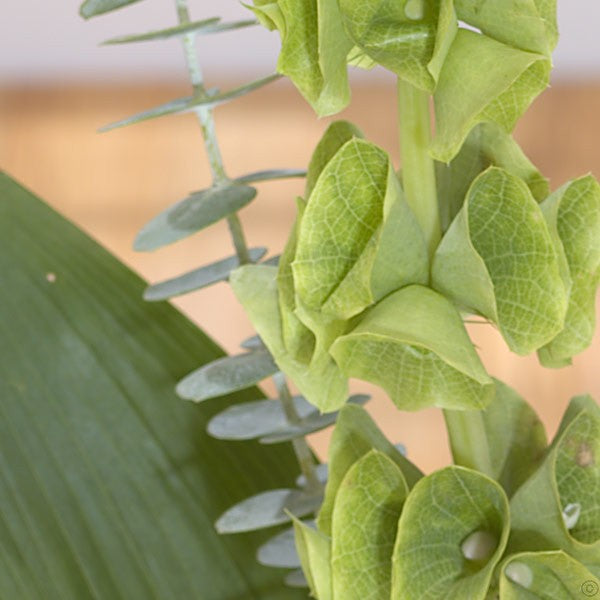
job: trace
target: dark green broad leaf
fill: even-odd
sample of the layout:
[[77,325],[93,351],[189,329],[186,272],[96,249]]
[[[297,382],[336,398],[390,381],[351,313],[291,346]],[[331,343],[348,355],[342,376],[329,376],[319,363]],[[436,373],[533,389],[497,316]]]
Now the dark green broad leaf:
[[598,457],[600,453],[600,409],[592,398],[583,396],[572,400],[544,461],[538,469],[516,492],[511,501],[511,539],[509,545],[510,551],[533,550],[563,550],[576,559],[588,565],[600,565],[600,472]]
[[331,565],[331,539],[316,529],[298,519],[294,519],[295,538],[298,555],[302,565],[302,569],[312,596],[320,600],[333,600],[333,595]]
[[[313,413],[302,419],[298,423],[285,425],[277,430],[260,437],[260,443],[268,444],[279,443],[308,435],[316,432],[335,424],[339,413],[335,412],[322,414],[315,410]],[[365,395],[353,395],[347,400],[348,404],[357,404],[361,405],[365,403],[369,400],[369,396]]]
[[88,18],[109,12],[132,4],[141,1],[139,0],[86,0],[80,7],[80,13],[84,18]]
[[[246,440],[258,438],[284,428],[288,425],[288,420],[282,405],[278,399],[268,399],[236,404],[219,413],[212,418],[208,425],[207,431],[214,437],[219,439],[240,440]],[[302,419],[315,414],[317,409],[300,396],[295,396],[292,401],[297,414]]]
[[558,34],[556,10],[556,0],[495,0],[491,2],[484,0],[454,0],[458,18],[481,30],[485,34],[503,43],[527,51],[542,54],[549,56],[554,49],[558,40]]
[[228,182],[192,194],[183,200],[171,206],[152,220],[141,229],[134,242],[134,249],[138,251],[151,251],[185,238],[225,218],[247,206],[256,196],[256,189],[252,187]]
[[536,470],[543,458],[547,443],[544,427],[535,412],[516,391],[498,380],[494,380],[496,390],[494,400],[485,409],[474,411],[444,411],[454,463],[479,471],[500,483],[509,497],[513,494],[528,477]]
[[390,70],[416,87],[430,92],[434,89],[442,66],[457,30],[457,21],[452,0],[438,0],[434,2],[422,0],[340,0],[340,7],[345,26],[352,40],[370,59]]
[[422,476],[421,471],[403,456],[392,443],[388,441],[369,415],[362,407],[348,404],[341,409],[336,426],[334,430],[329,449],[329,477],[325,492],[325,497],[317,519],[319,530],[324,534],[331,535],[332,529],[332,520],[337,494],[347,473],[356,462],[373,450],[378,450],[392,460],[400,469],[409,487],[413,486]]
[[485,370],[468,336],[459,313],[448,299],[426,287],[413,285],[393,293],[369,310],[352,330],[335,341],[329,351],[347,377],[356,377],[382,386],[395,404],[402,410],[417,410],[431,405],[453,409],[484,408],[494,396],[494,385]]
[[497,325],[511,351],[524,355],[533,352],[548,342],[563,329],[567,305],[567,291],[562,277],[558,254],[540,208],[525,183],[519,178],[499,168],[491,167],[475,179],[468,192],[464,205],[443,238],[435,254],[432,269],[432,280],[434,287],[463,307],[484,316]]
[[409,490],[401,469],[385,454],[377,450],[371,450],[351,467],[345,475],[336,495],[332,518],[332,544],[331,563],[334,597],[346,600],[362,600],[366,598],[389,599],[391,590],[392,558],[399,517]]
[[[292,264],[293,278],[299,308],[305,307],[312,321],[324,320],[324,328],[330,319],[347,320],[392,291],[410,283],[425,283],[427,279],[427,251],[423,235],[411,210],[405,200],[389,157],[383,150],[364,140],[354,138],[342,146],[321,172],[300,222],[295,257]],[[321,332],[312,327],[300,313],[300,317],[318,337]]]
[[553,552],[527,552],[511,556],[503,563],[500,580],[500,599],[507,600],[580,600],[586,597],[596,597],[600,590],[600,579],[588,570],[585,566],[560,550]]
[[306,0],[302,2],[295,0],[278,0],[270,2],[256,0],[252,9],[262,23],[270,29],[278,29],[282,44],[277,67],[277,71],[290,78],[306,99],[320,116],[337,113],[349,103],[350,95],[346,63],[348,54],[353,46],[343,27],[337,0]]
[[[232,256],[168,280],[149,286],[144,292],[144,299],[148,301],[160,301],[165,300],[207,287],[219,282],[226,281],[231,271],[240,266],[238,256]],[[252,248],[247,252],[251,262],[258,262],[267,252],[267,248]]]
[[434,97],[436,120],[436,134],[431,151],[434,158],[442,162],[449,162],[458,152],[467,135],[477,123],[487,121],[494,122],[507,132],[511,132],[520,117],[531,103],[548,85],[551,63],[546,56],[523,51],[472,31],[459,29],[442,67]]
[[239,184],[244,184],[290,178],[301,178],[306,176],[306,171],[301,169],[274,169],[272,170],[267,170],[255,172],[235,178],[233,181]]
[[[164,598],[193,598],[204,600],[259,597],[273,599],[305,598],[282,587],[278,573],[259,567],[253,558],[257,546],[265,539],[262,534],[222,539],[211,524],[228,505],[267,488],[291,486],[296,462],[289,448],[281,446],[275,451],[253,443],[226,446],[203,433],[213,411],[206,405],[198,407],[179,401],[173,390],[176,381],[197,363],[213,360],[222,354],[218,347],[169,305],[148,304],[141,300],[144,283],[103,249],[3,174],[0,178],[0,468],[0,537],[1,541],[0,597],[10,600],[105,600]],[[226,404],[255,397],[257,390],[222,401]]]
[[224,93],[205,94],[181,98],[169,102],[102,127],[99,131],[104,132],[163,116],[174,114],[180,114],[201,109],[213,108],[249,93],[280,78],[280,75],[274,74],[239,87]]
[[512,137],[495,124],[489,122],[480,124],[474,128],[466,139],[459,152],[448,164],[436,162],[436,176],[440,202],[439,211],[443,231],[447,230],[451,222],[459,211],[474,179],[490,166],[497,166],[522,179],[526,183],[535,199],[540,202],[546,198],[550,192],[548,181],[529,160]]
[[303,396],[323,412],[329,412],[339,409],[348,398],[348,384],[346,378],[329,355],[325,352],[315,353],[315,357],[308,363],[300,361],[288,352],[284,344],[277,280],[277,267],[264,265],[246,265],[233,272],[230,277],[230,283],[234,292],[280,369],[290,377]]
[[104,45],[110,45],[167,39],[181,36],[192,33],[202,35],[215,33],[243,28],[258,24],[255,20],[238,21],[229,23],[221,23],[219,17],[216,17],[184,24],[176,26],[146,33],[115,37],[103,42]]
[[218,359],[203,366],[189,374],[177,384],[177,393],[181,398],[198,402],[232,393],[232,392],[248,388],[276,373],[278,368],[268,351],[259,350],[252,352]]
[[302,517],[314,513],[322,503],[322,496],[315,494],[308,494],[303,491],[294,489],[276,489],[264,492],[248,498],[228,509],[224,514],[220,516],[215,525],[218,532],[222,534],[228,534],[246,532],[270,527],[291,521],[291,515]]
[[567,312],[564,327],[556,337],[539,351],[538,356],[544,366],[558,367],[570,364],[572,356],[581,352],[589,346],[592,340],[595,328],[595,299],[600,277],[600,186],[593,176],[587,175],[564,185],[541,205],[560,257],[564,257],[567,284],[570,288]]
[[391,600],[405,600],[410,597],[425,600],[465,600],[482,600],[486,598],[493,572],[505,549],[510,527],[509,507],[506,495],[498,484],[484,475],[462,467],[452,466],[435,472],[419,481],[409,494],[401,514],[393,557],[392,587]]
[[278,568],[299,568],[301,565],[296,548],[294,532],[294,527],[285,530],[277,534],[262,545],[258,550],[256,556],[258,562],[263,565]]

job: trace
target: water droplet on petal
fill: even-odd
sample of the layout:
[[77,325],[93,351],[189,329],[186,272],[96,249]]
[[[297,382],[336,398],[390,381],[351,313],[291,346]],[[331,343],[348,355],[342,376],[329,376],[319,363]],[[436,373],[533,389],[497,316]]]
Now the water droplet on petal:
[[424,4],[424,0],[408,0],[404,8],[405,14],[409,19],[414,20],[419,20],[423,18],[425,10]]
[[578,503],[570,503],[565,506],[562,512],[563,522],[564,520],[565,527],[569,530],[573,529],[576,525],[579,519],[581,511],[581,505]]
[[529,566],[521,562],[515,561],[509,564],[505,569],[506,577],[514,583],[529,590],[533,582],[533,573]]
[[465,538],[461,545],[462,554],[469,560],[476,561],[485,561],[491,557],[497,546],[497,538],[491,533],[484,531],[475,531]]

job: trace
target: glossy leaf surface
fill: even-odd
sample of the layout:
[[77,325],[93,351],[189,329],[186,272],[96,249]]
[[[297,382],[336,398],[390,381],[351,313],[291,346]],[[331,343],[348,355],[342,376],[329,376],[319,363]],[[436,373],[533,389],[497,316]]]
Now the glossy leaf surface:
[[[267,488],[291,485],[296,463],[288,447],[281,446],[275,451],[250,443],[226,446],[203,433],[212,411],[208,406],[196,407],[178,400],[173,390],[176,381],[190,368],[223,355],[216,345],[169,305],[147,304],[140,297],[145,283],[77,229],[5,175],[0,175],[0,337],[2,341],[0,367],[0,536],[1,540],[0,597],[13,600],[114,600],[138,598],[196,598],[200,600],[221,600],[225,597],[303,598],[280,584],[281,576],[254,563],[254,552],[264,535],[219,537],[211,523],[228,505]],[[223,400],[225,406],[234,401],[249,400],[257,390]]]

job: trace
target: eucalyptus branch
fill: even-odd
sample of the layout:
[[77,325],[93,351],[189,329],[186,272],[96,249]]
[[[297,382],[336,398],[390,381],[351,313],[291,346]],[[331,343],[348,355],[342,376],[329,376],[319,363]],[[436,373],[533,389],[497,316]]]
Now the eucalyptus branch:
[[[211,107],[198,107],[194,111],[198,119],[202,132],[203,139],[213,178],[213,185],[223,184],[229,181],[225,171],[221,153],[216,135],[213,111]],[[207,93],[205,88],[202,70],[197,56],[195,44],[196,32],[190,32],[181,37],[190,80],[195,94],[201,97],[206,97]],[[242,225],[238,215],[234,213],[227,217],[228,226],[240,265],[249,263],[250,259]],[[177,13],[180,25],[186,25],[191,23],[189,12],[186,0],[176,0]]]
[[[292,440],[292,444],[303,475],[304,475],[307,483],[307,490],[311,492],[318,492],[323,488],[317,476],[315,468],[315,462],[311,451],[304,437],[300,437]],[[282,372],[278,372],[272,377],[277,389],[279,400],[280,400],[288,421],[291,424],[299,424],[301,420],[294,405],[293,399],[286,381],[286,377]]]

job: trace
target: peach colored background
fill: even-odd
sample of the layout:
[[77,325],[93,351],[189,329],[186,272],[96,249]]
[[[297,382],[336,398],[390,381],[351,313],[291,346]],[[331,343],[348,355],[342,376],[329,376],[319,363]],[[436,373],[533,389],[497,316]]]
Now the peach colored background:
[[[18,87],[0,89],[0,166],[67,215],[147,279],[157,281],[232,253],[226,229],[221,223],[188,240],[152,254],[135,254],[130,248],[136,230],[163,208],[210,183],[199,132],[191,115],[161,119],[103,135],[94,134],[98,126],[188,92],[184,85],[40,88]],[[280,82],[218,110],[217,123],[228,172],[233,175],[274,167],[304,167],[327,122],[317,120],[287,82]],[[591,171],[600,176],[600,85],[556,86],[544,94],[519,126],[516,137],[556,187],[568,178]],[[600,398],[600,338],[597,334],[593,347],[574,361],[574,366],[558,371],[541,369],[535,357],[520,358],[510,354],[495,331],[480,324],[469,329],[489,371],[514,386],[534,404],[552,434],[569,397],[587,391]],[[357,382],[355,390],[372,389],[374,396],[369,408],[391,439],[405,443],[411,456],[426,472],[449,461],[441,414],[435,409],[412,414],[397,411],[381,392]],[[251,245],[267,244],[274,254],[281,250],[294,214],[293,199],[303,189],[301,180],[260,184],[259,198],[241,213]],[[225,284],[194,293],[174,303],[232,352],[251,331],[250,325]],[[393,88],[382,83],[356,88],[352,107],[343,115],[357,122],[371,140],[385,147],[397,161],[395,102]],[[329,432],[314,435],[313,443],[320,454],[324,456]]]

